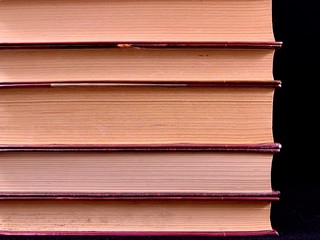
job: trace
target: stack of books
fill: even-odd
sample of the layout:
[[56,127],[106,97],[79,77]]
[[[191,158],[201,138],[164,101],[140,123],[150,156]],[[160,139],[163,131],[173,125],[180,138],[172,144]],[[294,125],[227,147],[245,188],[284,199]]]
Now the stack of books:
[[282,43],[275,41],[272,28],[272,0],[241,1],[235,0],[197,0],[147,1],[135,0],[113,1],[96,0],[90,1],[78,0],[56,1],[50,0],[12,1],[1,1],[0,50],[0,235],[48,235],[171,236],[219,236],[272,235],[277,234],[270,217],[272,202],[279,199],[279,192],[271,187],[271,170],[273,155],[281,150],[281,144],[273,141],[273,95],[282,82],[273,78],[273,56]]

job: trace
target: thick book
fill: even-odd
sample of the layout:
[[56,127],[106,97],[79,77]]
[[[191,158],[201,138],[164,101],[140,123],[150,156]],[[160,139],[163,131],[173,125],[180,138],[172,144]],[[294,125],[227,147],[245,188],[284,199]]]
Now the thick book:
[[277,47],[264,45],[257,43],[247,47],[231,44],[224,46],[212,43],[203,45],[197,44],[168,44],[131,44],[123,46],[121,44],[104,46],[95,45],[83,47],[71,45],[66,46],[56,45],[45,46],[41,48],[21,46],[14,48],[3,48],[0,52],[0,83],[22,83],[33,82],[37,83],[66,82],[126,82],[130,83],[149,82],[208,82],[220,82],[247,81],[251,82],[273,80],[273,58]]
[[133,197],[140,196],[157,197],[157,195],[182,197],[195,196],[253,196],[264,196],[274,192],[271,183],[272,160],[275,153],[279,152],[281,147],[279,143],[230,146],[226,145],[220,146],[159,146],[116,148],[97,146],[89,148],[68,146],[68,148],[54,147],[20,148],[14,147],[0,148],[0,197],[16,198],[23,197],[48,197],[52,196],[61,197],[87,196],[106,197]]
[[100,84],[84,83],[73,84],[67,83],[43,84],[1,84],[0,118],[0,145],[17,145],[25,147],[37,145],[111,145],[126,146],[130,145],[175,144],[259,144],[273,143],[273,97],[275,89],[280,86],[280,81],[270,81],[226,83],[222,82],[208,83],[147,84],[109,83]]
[[160,41],[178,42],[189,41],[215,41],[230,42],[235,41],[248,42],[252,41],[269,42],[274,41],[272,22],[272,0],[264,0],[243,1],[235,0],[192,0],[173,0],[169,1],[163,0],[132,0],[114,1],[94,0],[90,1],[78,0],[55,1],[51,0],[31,0],[26,2],[17,0],[2,0],[0,7],[1,20],[0,33],[1,38],[0,43],[5,44],[17,43],[21,44],[38,43],[59,43],[72,42],[76,43],[95,42],[122,42],[133,41],[137,42]]
[[278,200],[278,193],[274,191],[273,195],[254,197],[243,197],[239,196],[227,197],[191,197],[187,198],[167,197],[148,198],[144,197],[128,198],[114,198],[98,199],[93,197],[81,198],[60,198],[32,199],[27,198],[13,199],[0,198],[0,235],[30,235],[34,236],[57,235],[74,235],[124,236],[220,236],[249,236],[278,235],[272,226],[271,215],[272,202]]

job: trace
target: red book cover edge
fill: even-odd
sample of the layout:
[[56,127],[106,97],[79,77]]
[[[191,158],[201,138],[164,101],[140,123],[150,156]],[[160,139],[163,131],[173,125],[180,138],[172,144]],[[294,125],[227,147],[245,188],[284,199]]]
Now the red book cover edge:
[[36,151],[93,151],[110,152],[125,151],[129,152],[138,151],[218,151],[216,152],[225,151],[234,152],[238,151],[249,152],[280,152],[281,147],[282,147],[280,143],[274,142],[276,143],[246,144],[104,144],[77,144],[73,145],[67,144],[45,144],[41,145],[21,144],[0,144],[0,152],[19,151],[17,152]]
[[268,49],[272,48],[277,49],[282,46],[282,41],[197,41],[199,42],[191,41],[159,41],[155,42],[151,41],[143,41],[135,42],[119,41],[115,42],[107,41],[105,42],[26,42],[0,42],[0,49],[9,49],[48,48],[115,48],[113,47],[126,48],[130,47],[139,48],[255,48]]
[[224,80],[218,81],[182,81],[161,82],[150,80],[148,82],[134,81],[124,81],[115,82],[106,80],[102,81],[93,80],[89,82],[85,81],[74,81],[44,82],[4,82],[0,83],[0,89],[15,88],[43,87],[138,87],[136,86],[143,87],[244,87],[267,88],[265,87],[277,88],[281,87],[281,80],[250,81],[222,81]]
[[135,193],[129,192],[109,193],[77,192],[0,192],[0,200],[18,199],[29,200],[47,200],[51,199],[58,200],[112,200],[116,199],[131,200],[168,200],[166,199],[179,200],[183,199],[186,200],[213,200],[217,201],[226,200],[254,201],[278,201],[280,198],[280,191],[274,190],[270,192],[250,193],[237,192],[231,193],[208,193],[204,192],[200,193],[191,192],[179,193],[168,192],[154,193]]

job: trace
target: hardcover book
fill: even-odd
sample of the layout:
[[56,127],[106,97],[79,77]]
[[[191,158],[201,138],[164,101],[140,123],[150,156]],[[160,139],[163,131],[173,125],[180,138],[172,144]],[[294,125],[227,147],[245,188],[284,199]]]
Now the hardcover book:
[[118,83],[122,82],[133,83],[149,82],[160,83],[199,82],[199,83],[224,81],[229,83],[242,81],[255,82],[260,82],[273,80],[273,57],[281,43],[274,43],[274,45],[264,45],[260,43],[253,43],[249,46],[230,44],[223,45],[215,43],[207,44],[168,45],[158,44],[130,44],[123,47],[121,44],[115,45],[108,45],[104,47],[94,45],[83,48],[72,45],[67,47],[50,45],[45,48],[20,46],[15,48],[3,47],[0,52],[0,83],[26,83],[30,82],[39,83],[74,82],[103,82]]
[[272,2],[268,0],[253,0],[249,1],[229,0],[191,0],[148,0],[144,1],[138,0],[109,1],[101,0],[86,1],[82,0],[67,0],[63,1],[47,0],[31,0],[27,1],[15,0],[2,0],[0,7],[1,24],[0,28],[1,44],[8,44],[16,43],[21,44],[46,43],[68,43],[131,42],[191,42],[221,41],[226,42],[249,42],[253,41],[268,42],[274,41],[272,25]]
[[167,144],[172,145],[183,144],[262,144],[274,142],[272,129],[273,97],[275,89],[280,86],[280,81],[271,81],[244,83],[227,84],[223,82],[217,82],[210,84],[189,83],[171,84],[96,84],[90,83],[68,84],[2,84],[0,89],[1,93],[0,110],[0,133],[0,145],[17,145],[26,147],[36,145],[138,145]]
[[31,196],[35,197],[66,196],[85,196],[89,195],[98,197],[117,196],[121,198],[125,196],[147,196],[154,197],[158,195],[167,196],[240,196],[260,196],[272,195],[274,191],[271,184],[271,173],[273,156],[280,151],[281,145],[277,143],[271,144],[243,145],[231,146],[224,145],[176,146],[151,146],[123,148],[117,147],[110,148],[99,146],[88,148],[84,147],[62,148],[57,146],[49,148],[1,148],[0,157],[1,166],[0,171],[0,196],[11,197]]
[[91,197],[74,199],[67,198],[17,199],[0,199],[0,235],[7,235],[85,235],[114,236],[221,236],[251,236],[274,235],[278,233],[273,229],[270,219],[272,201],[279,200],[276,192],[274,196],[244,197],[208,197],[170,198],[158,196],[154,198],[149,197],[118,199],[120,198],[96,199]]

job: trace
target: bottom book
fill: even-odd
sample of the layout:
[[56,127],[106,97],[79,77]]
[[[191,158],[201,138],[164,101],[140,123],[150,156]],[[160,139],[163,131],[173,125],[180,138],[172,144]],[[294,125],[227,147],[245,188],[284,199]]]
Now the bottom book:
[[218,197],[186,198],[178,197],[164,198],[159,196],[152,198],[127,198],[123,199],[115,198],[60,198],[51,197],[44,199],[36,198],[8,199],[3,197],[0,201],[0,234],[5,235],[82,235],[129,236],[245,236],[278,235],[272,227],[270,215],[272,201],[279,199],[275,197]]

